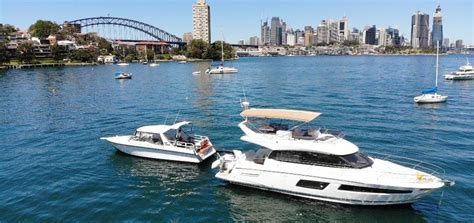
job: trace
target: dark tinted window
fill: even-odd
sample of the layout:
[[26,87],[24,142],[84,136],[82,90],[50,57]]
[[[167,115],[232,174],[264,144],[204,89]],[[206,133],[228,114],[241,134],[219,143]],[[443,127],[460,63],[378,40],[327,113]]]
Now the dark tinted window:
[[316,181],[300,180],[295,186],[308,188],[322,190],[329,185],[329,183]]
[[402,190],[384,189],[376,188],[362,187],[347,185],[341,185],[339,188],[339,190],[351,191],[355,192],[374,193],[393,193],[391,194],[400,193],[410,193],[413,191],[406,190]]
[[352,167],[348,163],[343,160],[338,156],[310,152],[296,151],[274,151],[270,154],[269,158],[284,162],[299,163],[303,164],[316,165],[325,166],[348,167]]
[[346,161],[348,163],[355,168],[362,168],[373,165],[373,161],[365,155],[359,152],[353,154],[342,156],[342,159]]

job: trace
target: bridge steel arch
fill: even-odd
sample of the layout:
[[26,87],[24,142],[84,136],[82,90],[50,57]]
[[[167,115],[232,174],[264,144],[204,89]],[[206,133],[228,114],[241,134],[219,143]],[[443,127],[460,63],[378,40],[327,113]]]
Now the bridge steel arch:
[[89,17],[91,18],[86,18],[69,21],[65,21],[63,25],[69,25],[78,24],[82,27],[92,26],[97,25],[115,25],[128,27],[142,32],[152,37],[158,39],[156,40],[167,42],[171,44],[183,45],[185,44],[182,39],[174,35],[156,27],[139,21],[124,18],[114,17]]

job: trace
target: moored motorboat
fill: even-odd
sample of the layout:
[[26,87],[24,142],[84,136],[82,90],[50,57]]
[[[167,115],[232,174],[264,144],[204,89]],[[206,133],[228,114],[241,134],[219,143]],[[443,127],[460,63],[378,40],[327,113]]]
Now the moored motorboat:
[[192,123],[185,121],[170,125],[158,125],[144,126],[137,129],[133,135],[106,137],[100,138],[109,142],[118,150],[127,154],[140,157],[165,160],[195,163],[199,163],[212,156],[216,152],[214,147],[207,136],[195,135],[193,134],[192,130],[186,130],[184,129]]
[[115,77],[113,78],[118,79],[132,79],[132,73],[120,72],[116,72],[115,75]]
[[[442,169],[435,165],[400,157],[400,162],[377,156],[368,156],[361,152],[357,146],[344,139],[342,133],[309,126],[305,124],[315,119],[322,113],[308,111],[279,109],[252,109],[244,109],[241,115],[245,119],[238,125],[244,133],[241,140],[260,146],[260,150],[244,152],[235,150],[222,156],[212,164],[212,168],[220,168],[215,177],[230,183],[286,194],[301,197],[338,203],[357,205],[391,205],[412,203],[447,185],[453,185],[454,181],[442,180],[439,175],[445,173]],[[292,128],[281,121],[301,122]],[[275,122],[263,122],[259,119],[279,120]]]
[[470,64],[468,59],[465,60],[467,60],[465,65],[461,66],[458,70],[459,71],[449,73],[444,76],[446,80],[474,80],[474,69],[472,65]]
[[119,66],[127,66],[130,64],[123,62],[121,63],[116,64]]

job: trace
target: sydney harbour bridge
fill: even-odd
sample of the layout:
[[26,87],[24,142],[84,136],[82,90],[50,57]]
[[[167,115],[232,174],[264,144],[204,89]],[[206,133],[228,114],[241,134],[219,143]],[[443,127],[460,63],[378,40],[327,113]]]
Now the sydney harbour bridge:
[[106,16],[108,17],[93,17],[74,20],[64,22],[63,27],[67,26],[74,28],[76,32],[82,33],[95,32],[102,37],[113,41],[134,42],[162,42],[171,45],[181,47],[186,44],[181,38],[152,25],[142,22],[126,18],[112,17]]

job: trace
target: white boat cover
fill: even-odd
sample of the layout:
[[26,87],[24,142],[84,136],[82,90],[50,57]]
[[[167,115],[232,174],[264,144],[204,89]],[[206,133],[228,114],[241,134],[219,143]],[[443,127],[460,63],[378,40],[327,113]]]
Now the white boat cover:
[[320,116],[323,113],[316,112],[299,110],[281,109],[258,109],[253,108],[242,111],[240,114],[242,117],[259,118],[265,118],[280,119],[291,120],[295,121],[308,122],[313,120]]

